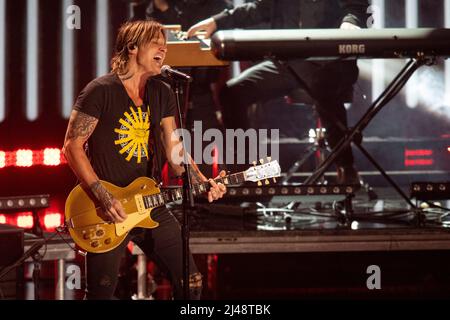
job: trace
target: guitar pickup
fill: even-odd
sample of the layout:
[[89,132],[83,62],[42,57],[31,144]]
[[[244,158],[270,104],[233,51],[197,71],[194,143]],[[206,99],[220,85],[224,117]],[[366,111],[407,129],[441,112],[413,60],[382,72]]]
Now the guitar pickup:
[[145,204],[144,201],[142,194],[137,194],[134,196],[137,209],[138,212],[142,212],[146,210]]

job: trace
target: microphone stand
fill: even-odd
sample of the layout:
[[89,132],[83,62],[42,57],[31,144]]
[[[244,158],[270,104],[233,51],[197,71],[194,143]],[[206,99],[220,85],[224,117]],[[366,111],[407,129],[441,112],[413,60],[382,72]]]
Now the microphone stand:
[[191,166],[190,161],[187,156],[187,151],[184,136],[184,131],[180,96],[183,94],[182,85],[185,84],[185,89],[188,93],[189,81],[179,80],[172,77],[172,81],[174,88],[177,109],[177,113],[179,120],[179,128],[181,132],[181,141],[184,153],[183,154],[183,160],[184,172],[182,176],[183,186],[183,218],[182,231],[183,253],[183,294],[184,300],[188,300],[190,298],[189,289],[189,239],[190,235],[189,220],[189,213],[194,207],[194,201],[191,177]]

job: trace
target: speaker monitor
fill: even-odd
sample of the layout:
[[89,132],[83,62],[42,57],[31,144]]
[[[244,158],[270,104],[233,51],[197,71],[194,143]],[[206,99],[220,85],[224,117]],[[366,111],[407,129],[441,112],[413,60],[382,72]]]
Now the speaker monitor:
[[[0,224],[0,270],[15,263],[23,254],[24,246],[24,230],[13,226]],[[0,281],[0,299],[23,299],[23,286],[24,282],[23,267],[21,266],[12,270],[3,277]]]

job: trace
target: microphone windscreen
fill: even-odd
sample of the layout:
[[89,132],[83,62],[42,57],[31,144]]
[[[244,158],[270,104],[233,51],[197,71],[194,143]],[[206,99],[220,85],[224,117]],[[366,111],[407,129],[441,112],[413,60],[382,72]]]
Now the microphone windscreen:
[[171,70],[171,67],[167,65],[163,65],[161,68],[161,75],[164,77],[169,77],[169,75],[168,71]]

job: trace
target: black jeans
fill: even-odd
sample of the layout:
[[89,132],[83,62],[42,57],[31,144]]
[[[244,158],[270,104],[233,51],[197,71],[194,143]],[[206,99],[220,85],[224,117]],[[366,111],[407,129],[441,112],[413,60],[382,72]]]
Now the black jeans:
[[[244,71],[237,77],[229,80],[220,94],[220,100],[224,110],[223,115],[226,128],[248,128],[245,109],[251,104],[265,101],[282,96],[287,95],[297,88],[304,88],[316,103],[316,108],[327,131],[327,140],[333,149],[344,135],[347,124],[346,110],[343,104],[352,97],[353,85],[358,77],[358,69],[355,61],[337,61],[331,62],[296,60],[291,60],[288,64],[299,78],[294,76],[287,66],[269,61],[262,62]],[[337,166],[353,166],[353,152],[349,146],[341,154],[336,161]],[[343,125],[344,131],[339,127],[338,122]],[[276,116],[276,109],[273,114]]]
[[[87,279],[86,292],[86,299],[91,300],[106,300],[113,299],[114,292],[117,284],[120,263],[127,245],[130,240],[140,247],[142,251],[170,276],[173,288],[173,295],[175,299],[183,299],[182,281],[183,277],[182,258],[182,246],[181,229],[179,223],[169,210],[165,207],[153,209],[151,214],[152,218],[160,224],[157,228],[151,229],[136,228],[132,230],[124,241],[116,248],[108,252],[99,254],[93,253],[88,253],[86,257],[86,275]],[[201,276],[198,271],[191,254],[190,255],[190,299],[200,299],[201,291]]]

